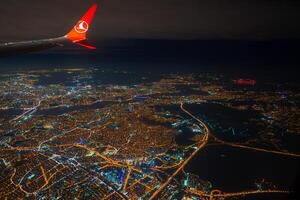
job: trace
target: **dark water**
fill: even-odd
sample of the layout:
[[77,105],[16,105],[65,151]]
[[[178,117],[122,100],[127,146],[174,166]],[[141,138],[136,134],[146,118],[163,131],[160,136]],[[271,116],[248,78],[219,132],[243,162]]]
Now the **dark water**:
[[262,127],[258,125],[251,121],[251,119],[260,119],[261,115],[256,112],[252,110],[245,110],[241,111],[233,108],[227,107],[221,104],[217,103],[205,103],[201,104],[189,104],[185,105],[186,109],[191,111],[194,115],[199,117],[204,120],[210,125],[217,137],[224,139],[228,141],[242,141],[255,138],[257,137],[257,133]]
[[71,86],[75,84],[73,82],[72,84],[72,79],[73,75],[72,74],[68,74],[64,72],[53,72],[46,75],[41,75],[38,80],[35,84],[38,85],[47,86],[53,84],[63,84],[67,86]]
[[[195,115],[202,119],[213,129],[214,133],[218,138],[223,139],[227,141],[236,141],[240,142],[255,138],[257,137],[257,131],[262,127],[252,122],[251,123],[251,119],[259,119],[261,116],[254,111],[248,110],[242,111],[227,107],[221,104],[215,103],[203,103],[201,104],[185,104],[184,107]],[[171,105],[169,106],[156,106],[156,110],[162,112],[169,111],[175,114],[185,116],[185,118],[190,119],[190,117],[183,113],[180,109],[179,105]]]
[[45,109],[38,109],[35,113],[35,115],[41,115],[45,116],[50,115],[56,115],[54,116],[60,115],[71,112],[76,111],[88,110],[93,109],[97,109],[102,108],[107,105],[113,103],[111,102],[96,102],[96,103],[89,105],[79,105],[64,107],[51,108]]
[[4,117],[13,116],[19,115],[23,113],[25,111],[18,109],[9,109],[7,110],[0,110],[0,116]]
[[[77,105],[71,106],[59,107],[43,109],[37,109],[35,113],[34,111],[34,115],[41,115],[45,116],[52,115],[56,115],[54,116],[61,115],[67,113],[69,113],[75,111],[91,110],[102,108],[106,106],[115,103],[113,102],[104,101],[100,102],[97,102],[93,104],[89,105]],[[26,112],[20,109],[8,109],[10,110],[0,111],[0,116],[5,116],[7,117],[16,116]]]
[[256,188],[254,183],[259,180],[265,179],[267,181],[271,182],[280,188],[287,189],[291,189],[299,173],[300,162],[298,158],[295,158],[267,153],[245,150],[221,145],[219,146],[209,146],[200,151],[191,161],[187,166],[186,170],[187,170],[199,175],[202,179],[211,181],[214,187],[229,192],[235,192],[245,190],[250,190]]
[[[186,170],[198,175],[202,179],[206,181],[211,181],[214,188],[220,189],[226,192],[236,192],[244,190],[253,190],[257,189],[255,183],[264,180],[281,189],[294,190],[294,184],[299,174],[300,167],[299,158],[254,151],[221,145],[207,145],[193,158],[187,166]],[[254,111],[241,111],[226,107],[220,104],[212,103],[204,103],[202,104],[186,104],[184,107],[198,117],[205,120],[210,126],[214,135],[227,141],[241,141],[259,137],[256,134],[260,127],[254,124],[249,123],[249,119],[262,117]],[[156,106],[157,111],[169,111],[175,114],[180,114],[179,106],[174,105],[172,106]],[[244,199],[286,199],[287,195],[262,195],[254,196]],[[181,144],[188,145],[189,137],[184,138],[184,135],[178,135],[176,139]],[[234,127],[237,133],[233,136],[230,131],[223,131],[229,127]],[[290,140],[285,140],[287,145],[299,142],[298,138],[294,138],[294,141]],[[249,129],[240,135],[238,130]],[[182,115],[187,118],[189,116]],[[192,136],[188,134],[186,136]]]
[[[206,92],[201,90],[199,90],[199,85],[192,85],[186,86],[180,85],[176,85],[175,87],[178,92],[170,95],[176,96],[183,96],[196,95],[200,95],[205,96],[210,95]],[[171,94],[167,94],[169,95]]]
[[64,71],[58,72],[52,72],[45,75],[40,76],[38,80],[34,85],[39,85],[46,86],[52,84],[62,84],[66,86],[72,86],[88,84],[91,85],[107,84],[120,85],[132,85],[139,84],[143,83],[144,84],[159,80],[160,76],[154,74],[150,74],[150,72],[139,73],[135,72],[129,72],[125,71],[115,70],[104,68],[98,67],[100,68],[93,68],[92,72],[87,73],[83,72],[78,72],[69,74]]

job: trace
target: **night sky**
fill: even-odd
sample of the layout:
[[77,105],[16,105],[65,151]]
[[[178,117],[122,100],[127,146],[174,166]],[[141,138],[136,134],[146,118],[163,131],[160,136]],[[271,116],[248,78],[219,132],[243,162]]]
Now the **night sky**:
[[205,1],[197,0],[90,0],[17,0],[4,0],[0,2],[0,41],[13,41],[29,39],[36,39],[54,37],[63,35],[68,32],[89,7],[92,3],[97,2],[100,6],[89,33],[89,38],[94,40],[101,39],[129,39],[221,39],[292,39],[300,37],[300,24],[298,20],[300,19],[300,1],[288,0],[233,0],[229,1],[223,0],[209,0]]

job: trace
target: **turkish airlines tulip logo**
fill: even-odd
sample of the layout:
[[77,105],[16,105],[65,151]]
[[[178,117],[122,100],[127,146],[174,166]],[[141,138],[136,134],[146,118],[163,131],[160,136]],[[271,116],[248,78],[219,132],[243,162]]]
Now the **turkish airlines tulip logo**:
[[87,22],[82,20],[78,22],[75,27],[74,27],[77,33],[84,33],[88,31],[89,26]]

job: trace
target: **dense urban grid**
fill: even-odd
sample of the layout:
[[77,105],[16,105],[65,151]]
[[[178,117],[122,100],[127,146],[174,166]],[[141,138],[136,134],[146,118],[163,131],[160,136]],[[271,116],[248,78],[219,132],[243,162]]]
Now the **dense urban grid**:
[[[244,196],[254,197],[262,195],[287,195],[292,191],[285,185],[278,185],[260,180],[254,187],[241,191],[225,191],[220,188],[216,188],[211,180],[204,180],[198,175],[192,173],[186,169],[192,159],[202,151],[220,145],[261,153],[273,154],[279,157],[289,157],[299,161],[300,151],[299,146],[283,143],[285,138],[298,138],[300,133],[299,118],[299,91],[295,90],[296,86],[290,84],[281,90],[281,86],[265,83],[264,87],[257,87],[253,80],[248,86],[246,81],[236,81],[224,76],[205,73],[201,74],[164,74],[152,79],[150,73],[141,75],[139,83],[118,84],[110,81],[105,82],[95,76],[111,76],[116,79],[137,76],[127,71],[102,70],[98,68],[63,68],[58,69],[8,72],[0,75],[0,199],[225,199],[238,198]],[[243,113],[250,112],[245,121],[245,131],[231,125],[226,130],[216,123],[207,115],[200,112],[206,106],[217,106]],[[259,127],[247,133],[249,125]],[[217,112],[212,109],[209,113]],[[196,166],[201,170],[201,166]]]

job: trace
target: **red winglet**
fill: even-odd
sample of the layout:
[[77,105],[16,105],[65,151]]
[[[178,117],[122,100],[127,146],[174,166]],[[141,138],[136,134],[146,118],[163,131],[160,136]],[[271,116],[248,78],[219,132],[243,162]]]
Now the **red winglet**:
[[86,34],[89,28],[90,24],[97,9],[97,4],[93,4],[85,14],[76,24],[73,28],[66,36],[68,39],[75,43],[79,42],[80,41],[86,40]]

